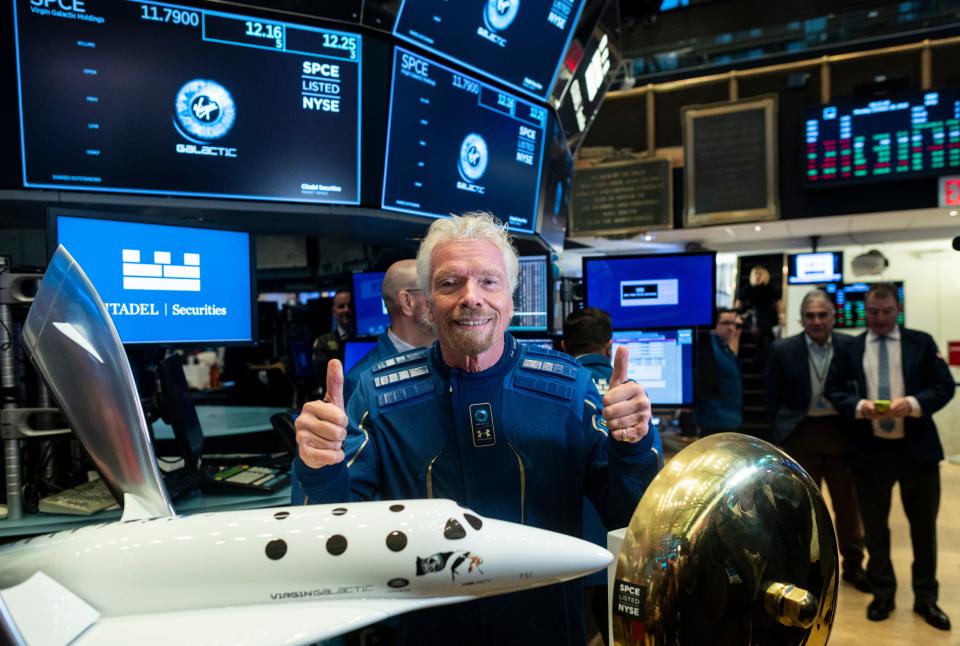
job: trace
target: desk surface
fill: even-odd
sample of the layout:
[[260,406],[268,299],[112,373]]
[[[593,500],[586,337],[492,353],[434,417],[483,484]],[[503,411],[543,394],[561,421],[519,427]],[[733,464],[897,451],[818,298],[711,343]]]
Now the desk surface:
[[[210,437],[241,434],[262,431],[271,429],[270,418],[273,414],[287,410],[286,408],[270,407],[224,406],[201,405],[196,407],[201,428],[205,437]],[[174,439],[173,429],[163,421],[158,419],[152,423],[155,436],[158,440],[167,440]]]
[[[91,524],[110,522],[119,520],[121,513],[119,509],[100,511],[92,515],[54,514],[43,513],[25,514],[21,520],[0,519],[0,537],[27,536],[55,532]],[[183,499],[173,503],[177,514],[187,515],[199,513],[230,511],[268,507],[285,506],[290,504],[291,489],[287,486],[274,493],[265,495],[238,495],[204,494]]]

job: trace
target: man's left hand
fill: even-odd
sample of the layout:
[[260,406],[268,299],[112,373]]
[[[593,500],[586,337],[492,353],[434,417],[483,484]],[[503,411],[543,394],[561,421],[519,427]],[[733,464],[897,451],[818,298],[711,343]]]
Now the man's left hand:
[[904,397],[892,399],[886,418],[903,418],[910,415],[912,408],[909,400]]
[[603,415],[610,433],[615,440],[632,443],[640,440],[647,434],[651,415],[651,405],[643,387],[636,382],[627,380],[627,367],[630,354],[626,346],[617,347],[609,389],[603,399]]

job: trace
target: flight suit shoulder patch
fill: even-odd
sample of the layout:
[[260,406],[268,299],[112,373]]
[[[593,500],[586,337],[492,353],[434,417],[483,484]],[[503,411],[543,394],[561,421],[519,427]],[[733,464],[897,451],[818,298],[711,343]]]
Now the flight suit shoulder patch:
[[399,366],[421,361],[426,360],[428,349],[418,349],[392,357],[379,362],[373,366],[372,371],[378,372]]
[[376,392],[378,406],[382,408],[418,397],[433,392],[435,388],[434,380],[430,376],[430,371],[427,365],[420,365],[407,368],[396,369],[390,372],[386,372],[374,376],[373,381]]

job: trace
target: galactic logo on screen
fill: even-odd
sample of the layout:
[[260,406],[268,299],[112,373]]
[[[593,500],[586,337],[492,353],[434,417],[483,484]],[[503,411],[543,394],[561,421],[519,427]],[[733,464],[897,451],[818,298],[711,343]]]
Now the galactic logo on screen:
[[483,194],[485,187],[474,184],[483,177],[487,167],[489,155],[486,142],[483,137],[475,133],[470,133],[463,140],[460,147],[458,167],[459,173],[465,182],[458,182],[456,186],[460,189]]
[[183,85],[176,95],[174,126],[182,137],[192,143],[188,144],[178,143],[175,152],[182,154],[222,157],[237,157],[237,148],[210,146],[209,142],[222,138],[230,131],[236,121],[236,107],[230,92],[222,85],[213,80],[195,79]]
[[520,0],[488,0],[484,16],[484,21],[489,29],[495,31],[502,31],[508,28],[517,16],[519,10]]

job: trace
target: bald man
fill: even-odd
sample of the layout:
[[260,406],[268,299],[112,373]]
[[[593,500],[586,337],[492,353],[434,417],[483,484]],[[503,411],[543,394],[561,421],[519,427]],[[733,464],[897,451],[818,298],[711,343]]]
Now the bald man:
[[378,338],[377,346],[355,364],[345,377],[344,392],[344,401],[348,402],[351,394],[358,383],[362,373],[380,361],[396,354],[431,345],[436,339],[436,333],[427,316],[427,305],[423,292],[417,285],[416,261],[412,259],[396,261],[390,266],[385,274],[382,286],[382,295],[390,320],[390,328]]

